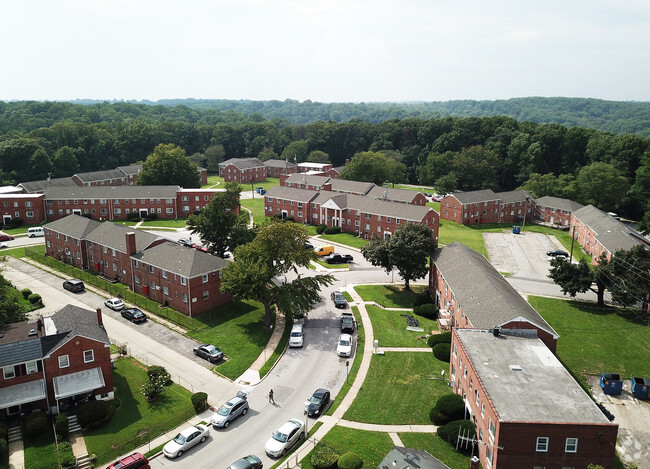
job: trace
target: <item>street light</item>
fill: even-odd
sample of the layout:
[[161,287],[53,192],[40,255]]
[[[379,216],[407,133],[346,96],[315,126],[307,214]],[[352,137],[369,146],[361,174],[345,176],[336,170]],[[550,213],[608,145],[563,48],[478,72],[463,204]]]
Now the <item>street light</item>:
[[349,368],[349,360],[346,360],[346,384],[348,384]]

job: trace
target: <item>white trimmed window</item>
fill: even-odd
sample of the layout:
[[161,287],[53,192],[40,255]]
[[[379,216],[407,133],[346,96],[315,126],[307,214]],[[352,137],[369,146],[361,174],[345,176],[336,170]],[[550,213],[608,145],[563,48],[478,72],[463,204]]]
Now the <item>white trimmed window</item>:
[[66,368],[70,366],[69,357],[68,355],[63,355],[58,357],[59,367],[60,368]]
[[94,350],[90,349],[92,350],[87,350],[83,352],[84,358],[84,363],[89,363],[94,361]]
[[181,285],[186,285],[187,283],[187,279],[181,275],[180,280]]
[[566,441],[565,448],[565,452],[570,453],[575,453],[577,452],[578,442],[578,438],[567,438]]
[[186,293],[182,293],[181,298],[183,303],[187,303],[187,298],[188,298]]
[[203,283],[207,283],[208,281],[208,275],[206,274],[205,273],[202,277],[202,281]]
[[36,361],[31,361],[26,363],[26,371],[28,375],[30,374],[34,374],[38,372],[38,368],[37,363]]
[[536,447],[536,451],[539,452],[548,452],[549,438],[550,437],[537,437]]
[[[490,417],[489,422],[489,432],[492,437],[496,436],[495,435],[495,426]],[[539,442],[539,439],[538,440]]]
[[8,367],[3,367],[3,371],[4,379],[10,379],[15,378],[16,374],[15,375],[15,370],[13,366],[6,366]]
[[203,294],[203,300],[208,300],[209,298],[209,291],[204,291]]

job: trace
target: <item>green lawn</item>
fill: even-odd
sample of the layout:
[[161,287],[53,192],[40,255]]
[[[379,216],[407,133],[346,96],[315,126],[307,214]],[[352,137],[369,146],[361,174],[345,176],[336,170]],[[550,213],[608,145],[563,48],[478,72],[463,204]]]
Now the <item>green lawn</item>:
[[158,219],[150,221],[145,221],[139,226],[144,227],[156,227],[179,228],[185,228],[187,220],[186,218],[179,218],[177,219]]
[[253,219],[255,224],[260,224],[266,220],[266,217],[264,211],[264,200],[262,196],[258,196],[254,199],[241,199],[240,203],[242,207],[249,209],[253,215]]
[[[487,258],[487,253],[482,235],[483,229],[477,229],[448,220],[441,219],[439,223],[439,245],[445,245],[450,244],[456,241],[460,242],[482,254]],[[496,229],[491,229],[487,231],[502,232],[506,227]],[[483,228],[486,225],[478,225]]]
[[411,291],[405,291],[403,285],[359,285],[354,287],[355,291],[359,294],[364,301],[373,301],[385,307],[392,308],[413,308],[418,295],[428,289],[427,285],[417,285],[411,284]]
[[27,233],[29,228],[41,226],[42,225],[35,224],[37,225],[22,225],[16,228],[1,230],[0,231],[6,234],[12,235],[13,236],[26,234]]
[[31,437],[25,436],[23,440],[24,446],[24,457],[25,467],[32,469],[50,469],[58,466],[58,460],[52,427],[48,426],[47,430],[41,435],[37,437]]
[[[374,468],[379,466],[379,464],[388,453],[395,446],[387,433],[367,431],[348,428],[340,426],[334,426],[325,436],[321,441],[321,444],[326,444],[333,448],[340,455],[350,451],[356,453],[363,461],[363,468]],[[306,457],[301,460],[301,467],[304,469],[313,469],[311,462],[311,456],[315,450],[312,450]]]
[[345,269],[349,268],[349,264],[329,264],[319,258],[313,260],[320,265],[326,268],[331,269]]
[[136,221],[128,220],[110,220],[110,222],[120,225],[127,226],[134,226],[140,222],[140,220]]
[[650,328],[637,317],[638,312],[609,307],[599,308],[593,303],[571,301],[530,296],[528,301],[560,335],[557,347],[557,354],[570,370],[581,375],[598,375],[602,372],[618,373],[627,379],[633,376],[650,377]]
[[398,435],[405,446],[411,448],[424,450],[445,464],[451,469],[467,469],[470,465],[470,456],[462,453],[457,452],[455,448],[448,443],[437,436],[437,434],[419,433],[399,433]]
[[262,304],[251,301],[234,301],[213,311],[201,315],[195,318],[195,330],[188,332],[187,335],[205,343],[211,343],[222,349],[229,359],[216,367],[217,371],[231,379],[235,379],[243,373],[258,357],[268,342],[272,332],[264,327],[264,310]]
[[217,188],[223,188],[222,186],[224,183],[224,178],[217,175],[209,175],[207,179],[207,184],[202,186],[201,189],[209,188],[217,183],[220,187]]
[[148,381],[145,367],[134,359],[120,359],[115,362],[116,368],[113,373],[113,378],[116,398],[113,402],[117,409],[111,420],[105,425],[99,428],[84,431],[85,441],[89,454],[96,454],[98,464],[105,463],[131,451],[141,445],[163,433],[181,424],[195,414],[190,398],[191,393],[175,383],[165,388],[164,394],[155,402],[148,402],[140,392],[140,386]]
[[[360,248],[366,245],[368,241],[362,238],[355,236],[354,233],[343,232],[338,234],[321,234],[320,237],[321,240],[339,243],[348,246],[356,248]],[[360,252],[357,256],[361,256]]]
[[425,339],[418,340],[418,337],[423,336],[433,330],[437,330],[437,322],[420,316],[414,316],[418,319],[420,326],[424,328],[424,332],[418,332],[406,330],[407,322],[405,317],[399,316],[402,314],[410,314],[405,312],[388,310],[367,304],[366,308],[372,323],[374,338],[378,340],[381,347],[418,347],[429,348]]
[[385,355],[373,355],[368,375],[355,400],[343,417],[350,420],[369,423],[402,425],[409,424],[430,424],[429,415],[430,407],[443,395],[453,393],[445,381],[430,379],[441,376],[441,370],[449,371],[449,363],[437,360],[432,353],[414,352],[389,352]]

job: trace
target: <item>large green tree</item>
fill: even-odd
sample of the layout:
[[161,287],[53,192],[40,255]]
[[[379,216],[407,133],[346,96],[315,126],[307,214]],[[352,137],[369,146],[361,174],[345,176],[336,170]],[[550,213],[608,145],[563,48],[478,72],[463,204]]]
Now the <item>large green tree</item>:
[[[235,251],[235,261],[230,263],[223,269],[221,288],[223,292],[232,294],[235,298],[257,300],[264,305],[266,326],[271,327],[271,309],[274,304],[286,315],[289,321],[293,315],[305,314],[320,300],[320,288],[332,284],[334,279],[330,274],[307,275],[298,274],[297,267],[306,267],[315,256],[313,251],[305,249],[304,245],[308,239],[305,228],[301,225],[283,221],[272,221],[268,225],[261,227],[256,237],[249,243],[239,246]],[[293,281],[286,280],[286,274],[292,272],[298,275]]]
[[374,183],[378,185],[382,185],[386,182],[397,183],[402,182],[406,182],[406,168],[404,164],[393,159],[380,152],[361,152],[356,154],[346,166],[342,170],[341,177],[344,179]]
[[73,149],[65,145],[56,152],[52,160],[53,169],[55,177],[64,177],[71,176],[80,171],[79,163]]
[[143,163],[142,168],[137,180],[137,185],[179,185],[185,188],[196,188],[200,187],[200,176],[197,170],[197,165],[190,160],[183,149],[173,144],[159,144]]
[[551,268],[548,277],[561,287],[563,293],[575,297],[577,293],[583,293],[590,290],[597,294],[597,305],[604,305],[604,294],[606,287],[606,279],[605,270],[608,268],[606,259],[592,270],[591,266],[582,258],[577,265],[561,258],[556,258],[551,261]]
[[199,234],[203,242],[207,243],[210,253],[223,257],[226,251],[233,250],[238,244],[231,237],[232,233],[236,230],[238,225],[243,225],[245,230],[248,218],[239,217],[237,212],[241,190],[239,184],[231,182],[225,184],[225,192],[219,192],[214,195],[208,204],[197,214],[190,215],[187,223],[188,227],[193,234]]
[[361,248],[362,255],[374,265],[384,268],[388,274],[393,268],[397,268],[400,276],[405,282],[405,289],[410,291],[410,282],[427,275],[428,271],[427,260],[436,248],[436,243],[434,239],[432,230],[425,225],[416,223],[408,223],[400,226],[390,238],[384,239],[374,235],[368,244]]
[[578,196],[581,203],[593,205],[604,211],[614,211],[620,204],[628,190],[629,185],[625,177],[621,176],[618,170],[611,164],[600,162],[595,162],[580,169],[575,182]]

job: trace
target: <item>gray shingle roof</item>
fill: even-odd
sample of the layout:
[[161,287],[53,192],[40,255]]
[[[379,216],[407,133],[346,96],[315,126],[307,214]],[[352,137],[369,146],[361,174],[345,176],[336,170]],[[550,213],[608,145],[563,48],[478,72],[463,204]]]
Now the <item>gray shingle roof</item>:
[[414,199],[420,192],[403,189],[398,189],[386,187],[377,186],[375,185],[369,192],[367,195],[376,199],[384,199],[384,193],[386,193],[386,200],[391,201],[406,203],[412,203]]
[[225,267],[229,263],[221,258],[195,249],[186,247],[172,242],[165,242],[149,248],[132,256],[132,258],[153,266],[188,278],[192,278],[215,272]]
[[136,247],[137,252],[143,250],[156,240],[161,238],[145,231],[137,230],[132,227],[123,226],[107,221],[102,223],[88,234],[86,237],[87,240],[116,250],[121,252],[126,253],[126,233],[135,231]]
[[408,221],[419,222],[430,212],[434,211],[432,208],[424,206],[407,204],[398,204],[388,201],[377,200],[367,196],[361,196],[353,194],[342,194],[338,195],[328,191],[322,191],[315,201],[325,205],[329,199],[340,208],[355,210],[366,213],[397,218]]
[[275,159],[270,159],[263,162],[267,167],[288,168],[296,168],[297,164],[283,160]]
[[328,182],[331,178],[327,176],[323,176],[309,175],[305,173],[294,173],[286,179],[286,183],[299,184],[304,184],[312,186],[321,187]]
[[632,235],[636,232],[620,221],[616,220],[606,213],[600,210],[592,205],[588,205],[573,212],[574,216],[584,224],[588,226],[595,231],[597,240],[612,254],[619,250],[628,250],[638,245],[643,243]]
[[226,166],[233,165],[240,169],[249,169],[263,167],[266,165],[260,161],[256,158],[232,158],[219,164],[220,167],[224,167]]
[[80,173],[75,174],[82,182],[87,183],[97,181],[102,181],[112,179],[118,179],[126,177],[126,175],[117,169],[113,169],[109,170],[103,170],[90,172]]
[[265,195],[265,197],[279,198],[282,199],[306,203],[310,202],[319,193],[314,190],[297,189],[297,188],[282,186],[272,186]]
[[566,210],[572,212],[579,209],[584,207],[583,205],[568,199],[549,196],[544,196],[539,198],[535,199],[535,203],[539,206],[549,207],[561,210]]
[[142,165],[132,165],[124,166],[120,166],[116,169],[122,172],[126,175],[135,175],[139,173],[142,169]]
[[45,200],[84,199],[137,199],[141,198],[148,199],[152,198],[157,199],[175,199],[180,186],[76,186],[72,187],[52,187],[47,190]]
[[[40,337],[28,338],[26,333],[24,339],[18,341],[6,343],[0,343],[0,367],[41,359],[43,356],[43,352]],[[4,327],[10,327],[15,325],[9,325]]]
[[88,233],[97,228],[102,223],[79,215],[70,215],[63,218],[56,220],[44,225],[44,227],[68,236],[78,239],[82,239],[86,237]]
[[58,187],[77,187],[77,185],[73,179],[69,177],[65,178],[52,178],[50,181],[46,180],[32,181],[20,183],[19,186],[23,187],[28,193],[32,193],[43,192],[49,188]]
[[[500,421],[511,422],[530,422],[606,424],[610,423],[593,401],[578,384],[558,359],[544,344],[540,339],[515,336],[504,330],[499,338],[488,332],[468,329],[456,329],[457,334],[471,362],[488,394],[487,398],[494,403]],[[521,369],[511,369],[517,364]]]
[[361,182],[348,180],[332,178],[328,181],[331,183],[332,191],[344,192],[349,193],[361,195],[367,195],[368,193],[375,185],[374,183],[365,182]]
[[489,201],[497,200],[499,197],[490,189],[486,189],[482,190],[473,191],[465,192],[458,192],[451,194],[458,200],[463,204],[475,203]]
[[54,342],[46,353],[50,353],[68,341],[75,336],[81,336],[107,344],[111,343],[110,342],[104,326],[99,325],[96,311],[90,310],[72,305],[67,305],[49,317],[55,327],[57,332],[52,338]]
[[500,199],[501,203],[509,203],[522,202],[526,201],[526,197],[530,198],[529,194],[525,191],[521,190],[517,190],[513,191],[509,191],[496,193],[496,197]]
[[432,260],[454,293],[458,305],[469,319],[473,327],[481,329],[486,329],[502,325],[518,318],[528,322],[557,337],[559,336],[553,329],[539,314],[505,279],[489,262],[484,256],[457,241],[435,251]]
[[395,446],[380,463],[377,469],[449,469],[449,467],[431,455],[426,451],[422,450]]

